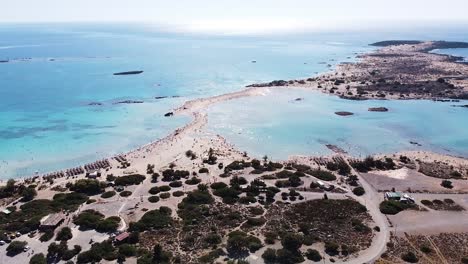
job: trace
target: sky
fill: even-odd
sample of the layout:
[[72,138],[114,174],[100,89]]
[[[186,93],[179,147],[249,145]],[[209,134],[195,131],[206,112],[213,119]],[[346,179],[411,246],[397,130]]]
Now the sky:
[[142,22],[178,30],[187,31],[249,33],[271,31],[279,31],[324,30],[336,28],[370,28],[404,26],[409,24],[423,26],[427,24],[453,24],[468,23],[468,0],[447,0],[443,1],[433,0],[247,0],[91,0],[0,0],[1,11],[0,22],[14,23],[79,22]]

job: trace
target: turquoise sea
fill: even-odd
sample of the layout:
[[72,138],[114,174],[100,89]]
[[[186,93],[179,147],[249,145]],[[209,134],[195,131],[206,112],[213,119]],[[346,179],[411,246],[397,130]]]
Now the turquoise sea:
[[[375,33],[351,32],[317,33],[290,35],[240,36],[218,36],[175,33],[146,25],[92,24],[12,25],[0,25],[0,61],[9,61],[0,65],[0,178],[28,176],[37,171],[41,173],[75,166],[129,150],[162,137],[189,121],[184,117],[164,118],[164,114],[187,100],[221,94],[242,89],[246,84],[282,79],[290,79],[306,77],[330,70],[329,66],[344,61],[354,61],[357,54],[371,50],[368,44],[375,41],[398,38],[464,40],[468,34],[461,29],[449,29],[420,32]],[[308,123],[307,118],[297,123],[306,125],[289,130],[266,130],[258,135],[270,134],[275,140],[270,142],[272,149],[285,148],[291,153],[297,151],[302,153],[301,133],[314,124]],[[245,109],[251,109],[268,120],[282,120],[283,114],[268,116],[272,109],[255,107],[245,102]],[[113,72],[143,70],[141,75],[114,76]],[[287,93],[284,99],[285,112],[294,111],[286,99],[296,95]],[[311,144],[306,153],[313,153],[322,151],[321,146]],[[115,104],[124,100],[142,100],[143,104]],[[232,117],[232,112],[213,112],[213,120],[227,114]],[[241,138],[231,138],[242,147],[251,144]],[[224,125],[243,126],[242,120],[235,121],[237,117]],[[432,105],[428,104],[413,111],[432,111]],[[454,139],[466,143],[466,136],[457,134]],[[257,148],[254,152],[267,155],[268,149]],[[312,96],[311,101],[322,97],[312,94],[303,96]],[[217,131],[223,131],[222,127],[209,127]],[[335,104],[336,98],[324,101]],[[362,148],[373,149],[371,144]],[[330,122],[321,125],[337,125]],[[250,151],[255,145],[245,148]],[[287,138],[298,138],[292,142]],[[284,157],[272,152],[273,156]],[[88,105],[94,102],[102,105]],[[247,123],[245,129],[252,129]]]
[[[324,155],[333,153],[324,145],[329,144],[336,145],[354,156],[363,158],[369,154],[389,153],[405,150],[429,150],[468,157],[468,121],[468,109],[451,105],[468,104],[468,101],[452,102],[435,102],[428,100],[375,100],[357,101],[340,99],[336,96],[324,94],[319,91],[273,89],[265,95],[225,102],[211,107],[208,112],[209,129],[215,133],[220,134],[239,148],[257,157],[268,156],[274,159],[287,159],[289,155]],[[368,112],[369,107],[387,107],[389,112]],[[335,115],[337,111],[347,111],[355,114],[346,117]],[[421,144],[416,145],[410,142]]]

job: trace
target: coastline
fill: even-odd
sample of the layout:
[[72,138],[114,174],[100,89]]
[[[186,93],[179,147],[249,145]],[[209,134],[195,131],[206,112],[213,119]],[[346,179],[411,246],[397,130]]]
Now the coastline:
[[[453,56],[443,54],[431,53],[436,42],[422,42],[418,44],[407,44],[384,46],[374,51],[358,56],[356,62],[338,64],[335,69],[321,74],[316,77],[298,80],[280,81],[275,81],[268,83],[247,85],[244,89],[233,92],[205,98],[200,98],[187,101],[169,113],[177,115],[186,115],[191,117],[191,121],[182,127],[178,128],[168,135],[162,138],[141,146],[135,149],[113,156],[104,158],[111,160],[116,156],[122,155],[137,158],[144,157],[157,149],[169,145],[188,134],[202,131],[207,122],[207,114],[203,113],[209,106],[230,100],[263,95],[274,89],[297,89],[318,91],[329,95],[351,100],[365,100],[369,99],[380,100],[439,100],[440,97],[434,97],[428,94],[410,93],[405,96],[385,92],[385,96],[379,96],[382,91],[360,94],[358,98],[344,95],[348,91],[358,91],[363,82],[356,78],[368,78],[369,73],[364,73],[362,65],[372,64],[376,68],[387,63],[385,53],[394,52],[404,57],[409,56],[422,55],[423,60],[433,62],[436,68],[445,67],[451,69],[455,66],[462,65],[463,74],[468,75],[468,66],[453,60]],[[456,84],[461,85],[460,92],[468,94],[468,78]],[[24,176],[15,178],[22,181],[35,176]],[[458,157],[447,154],[443,156],[458,158]],[[5,183],[7,179],[1,179],[0,184]],[[217,136],[227,143],[227,141],[218,134]],[[429,151],[423,151],[424,153],[437,154]],[[424,78],[434,77],[432,73]],[[344,76],[340,80],[335,76]],[[412,78],[412,81],[420,81],[421,77],[417,80]]]
[[[380,203],[384,201],[384,193],[393,187],[420,199],[433,199],[450,195],[456,202],[468,208],[468,203],[465,198],[468,191],[468,159],[426,151],[409,151],[387,154],[377,154],[372,157],[384,163],[389,157],[394,166],[390,169],[380,169],[375,166],[367,171],[361,171],[354,164],[360,161],[337,146],[326,145],[334,154],[315,156],[292,156],[279,162],[283,172],[290,170],[282,167],[300,165],[337,175],[334,180],[327,180],[326,184],[334,187],[330,190],[312,190],[312,183],[320,182],[321,178],[316,175],[304,175],[298,188],[290,186],[276,186],[280,179],[269,171],[254,172],[253,168],[225,171],[231,164],[241,161],[252,163],[254,158],[238,149],[224,138],[205,129],[209,118],[206,109],[215,104],[246,97],[261,96],[274,89],[293,89],[316,90],[305,85],[247,87],[243,90],[211,97],[191,100],[173,110],[173,114],[190,116],[191,121],[162,138],[120,155],[118,159],[111,157],[107,159],[110,166],[104,169],[98,181],[103,181],[116,176],[137,175],[143,176],[142,183],[123,187],[129,196],[117,195],[113,198],[106,198],[99,194],[92,195],[94,202],[80,205],[79,212],[91,209],[100,212],[107,217],[116,216],[120,218],[119,231],[125,231],[130,224],[138,221],[150,210],[159,210],[164,206],[173,211],[172,216],[180,216],[177,211],[186,194],[197,190],[197,185],[188,184],[189,178],[194,178],[207,187],[215,183],[231,184],[235,176],[245,178],[245,182],[255,182],[259,180],[269,187],[278,189],[275,203],[270,206],[265,206],[265,212],[278,205],[292,206],[309,202],[328,200],[334,201],[343,200],[353,201],[364,206],[369,217],[363,220],[370,231],[366,246],[352,254],[337,257],[336,263],[364,263],[373,262],[380,258],[389,246],[388,242],[395,236],[403,236],[407,230],[412,234],[427,230],[426,217],[443,215],[427,210],[403,212],[397,216],[384,215],[380,208]],[[75,175],[33,179],[22,178],[25,183],[37,185],[38,189],[37,199],[53,199],[59,193],[68,192],[67,186],[88,178],[84,173]],[[161,193],[156,203],[150,202],[152,188],[161,186],[168,181],[153,179],[155,174],[173,169],[187,171],[185,186],[182,181],[175,180],[170,182],[180,182],[179,186],[174,185],[169,197],[164,198]],[[158,237],[156,233],[142,232],[142,248],[153,243],[144,240],[154,238],[167,250],[180,254],[187,263],[193,263],[193,256],[200,257],[204,250],[180,250],[180,240],[175,245],[171,239]],[[454,188],[446,189],[441,183],[445,178],[434,176],[425,176],[421,171],[421,166],[435,166],[454,168],[464,174],[457,178],[448,178],[454,182]],[[455,217],[448,217],[446,222],[434,221],[439,225],[437,232],[466,232],[463,225],[456,225],[457,217],[463,217],[466,212],[451,212]],[[80,231],[77,225],[69,222],[77,213],[72,213],[67,224],[75,231],[74,236],[79,237],[84,251],[90,248],[89,235]],[[328,168],[329,163],[343,162],[349,166],[349,172],[345,175]],[[34,238],[24,238],[33,250],[46,252],[45,244]],[[247,260],[251,263],[263,263],[261,256],[267,246],[248,256]],[[295,191],[301,194],[302,199],[286,201],[284,194]],[[359,195],[355,193],[356,186],[349,183],[351,176],[356,177],[358,186],[364,189],[366,193]],[[226,205],[221,210],[230,209],[239,210],[240,207],[251,208],[251,203],[244,205]],[[111,237],[107,234],[96,234],[91,238],[95,241],[103,241]],[[2,201],[4,207],[22,202],[13,198]],[[415,214],[416,228],[413,221],[401,216],[405,214]],[[217,160],[213,163],[204,162],[210,160],[213,152]],[[171,233],[178,230],[176,225],[168,227]],[[253,206],[264,205],[256,200]],[[318,249],[323,252],[322,240]],[[422,182],[427,185],[416,188]],[[182,193],[182,196],[175,196],[176,192]],[[266,157],[263,167],[268,165]],[[331,97],[338,94],[326,93]],[[177,233],[178,240],[182,231]],[[115,187],[107,186],[108,190]],[[217,196],[218,201],[224,200]],[[122,156],[125,162],[120,162]]]

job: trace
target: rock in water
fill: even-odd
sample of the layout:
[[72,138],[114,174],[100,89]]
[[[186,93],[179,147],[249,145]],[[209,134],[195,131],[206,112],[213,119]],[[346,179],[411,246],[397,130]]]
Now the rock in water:
[[384,107],[376,107],[372,108],[369,108],[368,111],[373,112],[387,112],[388,110],[388,108]]
[[335,112],[336,115],[343,116],[347,116],[354,115],[354,113],[345,111],[338,111],[340,112]]
[[115,73],[112,75],[135,75],[143,73],[143,71],[128,71],[126,72],[121,72]]

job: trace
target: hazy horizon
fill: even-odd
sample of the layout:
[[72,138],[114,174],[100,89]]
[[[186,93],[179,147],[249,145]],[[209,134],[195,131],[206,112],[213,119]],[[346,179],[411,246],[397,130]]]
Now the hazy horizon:
[[387,3],[365,0],[349,1],[345,2],[337,0],[321,1],[294,0],[280,3],[263,0],[251,1],[217,1],[209,0],[191,1],[185,0],[173,3],[157,0],[141,0],[137,3],[121,0],[102,0],[98,1],[84,0],[77,2],[54,0],[43,0],[39,2],[31,0],[20,0],[2,3],[4,12],[0,18],[0,23],[62,23],[66,22],[133,23],[142,23],[167,30],[174,31],[237,34],[316,31],[362,29],[360,30],[414,27],[423,28],[427,25],[439,26],[446,25],[467,25],[468,21],[465,11],[468,7],[468,2],[460,0],[446,0],[442,6],[434,0],[425,1],[421,0],[408,1],[398,0]]

